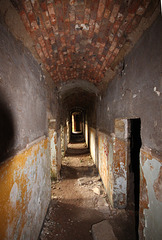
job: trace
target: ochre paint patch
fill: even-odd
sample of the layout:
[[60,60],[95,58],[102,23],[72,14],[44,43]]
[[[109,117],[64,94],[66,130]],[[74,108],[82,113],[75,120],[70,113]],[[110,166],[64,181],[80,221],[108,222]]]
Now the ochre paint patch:
[[143,149],[141,149],[141,159],[142,167],[147,159],[151,160],[152,158],[152,157],[151,153]]
[[115,139],[114,148],[113,164],[114,168],[113,167],[114,181],[114,193],[113,191],[114,199],[113,197],[114,206],[117,207],[121,208],[122,207],[126,207],[127,201],[127,161],[126,163],[127,155],[126,157],[127,151],[127,141],[120,139],[116,137]]
[[[1,163],[0,170],[0,191],[1,195],[0,202],[0,239],[8,239],[8,230],[12,231],[14,235],[12,239],[14,239],[15,233],[17,237],[16,239],[19,239],[24,226],[26,222],[25,211],[27,210],[28,204],[30,200],[31,192],[27,192],[28,177],[27,177],[29,169],[25,166],[27,162],[30,158],[32,164],[36,163],[39,152],[41,147],[41,157],[48,145],[48,139],[45,139],[34,145],[27,150],[25,150],[21,153],[16,155],[16,156],[2,164]],[[17,213],[21,214],[21,224],[19,221],[19,215]]]

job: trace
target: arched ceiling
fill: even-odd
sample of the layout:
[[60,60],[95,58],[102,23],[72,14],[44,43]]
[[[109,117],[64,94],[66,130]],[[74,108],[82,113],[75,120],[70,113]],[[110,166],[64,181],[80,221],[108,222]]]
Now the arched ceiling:
[[26,28],[32,39],[35,49],[47,71],[51,76],[54,82],[62,83],[77,79],[86,80],[95,84],[96,85],[103,80],[106,72],[116,61],[126,43],[130,41],[129,36],[138,26],[142,18],[151,16],[159,0],[11,0],[13,6],[17,9]]
[[66,108],[66,110],[71,111],[72,109],[79,108],[86,110],[93,104],[95,104],[95,100],[98,95],[99,95],[99,91],[98,88],[91,83],[86,81],[80,80],[76,80],[78,81],[73,80],[73,81],[68,82],[61,85],[58,89],[58,94],[60,102],[61,103],[62,103],[63,108]]
[[71,110],[76,108],[81,108],[85,110],[88,110],[91,106],[95,104],[96,94],[94,92],[90,92],[82,88],[74,87],[72,90],[67,92],[62,95],[60,95],[60,103],[62,103],[62,107],[68,111],[72,111]]
[[90,94],[96,95],[96,97],[99,93],[98,88],[91,83],[86,81],[80,80],[76,80],[78,81],[72,80],[74,81],[67,82],[61,85],[58,90],[59,97],[63,99],[69,96],[69,95],[73,95],[76,91],[75,89],[80,89],[81,91],[83,90]]

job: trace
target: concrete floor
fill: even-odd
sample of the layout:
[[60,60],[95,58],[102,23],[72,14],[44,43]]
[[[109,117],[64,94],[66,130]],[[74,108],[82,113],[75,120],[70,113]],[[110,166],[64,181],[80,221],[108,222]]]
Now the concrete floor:
[[39,240],[48,240],[52,239],[61,240],[93,240],[91,231],[93,224],[97,223],[107,218],[109,222],[112,225],[114,233],[118,240],[135,240],[133,217],[133,212],[129,211],[113,209],[110,205],[105,192],[100,178],[87,149],[85,143],[74,143],[68,145],[68,149],[67,154],[62,163],[61,177],[61,181],[53,181],[52,184],[51,201],[50,205]]

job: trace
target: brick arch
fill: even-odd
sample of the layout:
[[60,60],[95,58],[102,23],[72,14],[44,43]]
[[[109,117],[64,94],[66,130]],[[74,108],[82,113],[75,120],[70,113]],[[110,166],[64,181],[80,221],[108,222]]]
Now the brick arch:
[[77,0],[71,1],[33,0],[35,1],[27,0],[12,0],[13,5],[17,9],[26,28],[26,29],[32,38],[34,47],[45,68],[49,73],[55,82],[66,82],[75,79],[83,79],[96,84],[102,81],[107,70],[115,67],[123,57],[126,51],[125,46],[128,48],[132,45],[129,35],[137,28],[142,18],[150,16],[153,12],[158,1],[145,0],[139,1],[115,1],[103,0],[89,1]]

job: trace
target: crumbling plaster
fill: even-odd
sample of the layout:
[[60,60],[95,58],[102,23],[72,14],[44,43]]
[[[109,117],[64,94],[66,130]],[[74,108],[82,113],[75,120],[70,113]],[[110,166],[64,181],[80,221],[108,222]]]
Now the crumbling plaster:
[[28,239],[32,240],[33,238],[37,239],[50,201],[50,191],[51,183],[49,171],[50,171],[49,150],[49,141],[46,137],[42,137],[32,143],[25,149],[18,153],[16,156],[9,159],[4,163],[0,165],[0,190],[1,194],[0,203],[0,239]]
[[[50,173],[50,151],[48,135],[47,112],[47,97],[43,73],[40,66],[29,51],[19,40],[15,39],[2,20],[0,23],[0,116],[1,114],[0,123],[0,177],[1,175],[0,188],[1,195],[0,204],[0,239],[33,239],[33,236],[38,237],[50,200],[50,188],[51,184]],[[12,135],[9,134],[12,129]]]
[[100,130],[109,134],[114,133],[114,123],[115,119],[122,119],[141,118],[141,130],[142,144],[153,149],[160,154],[162,148],[161,135],[162,131],[161,112],[162,90],[161,80],[162,48],[161,49],[162,34],[161,30],[162,20],[160,14],[159,16],[152,26],[145,33],[135,46],[129,55],[125,59],[123,70],[110,82],[108,87],[98,100],[97,126]]
[[162,173],[161,175],[162,169],[162,159],[155,155],[149,148],[146,147],[141,149],[140,156],[140,180],[141,178],[140,185],[140,212],[139,231],[141,239],[152,239],[152,238],[160,240],[162,235],[161,224],[160,225],[162,214],[162,195],[161,191],[162,185]]

